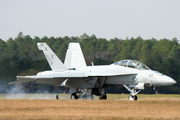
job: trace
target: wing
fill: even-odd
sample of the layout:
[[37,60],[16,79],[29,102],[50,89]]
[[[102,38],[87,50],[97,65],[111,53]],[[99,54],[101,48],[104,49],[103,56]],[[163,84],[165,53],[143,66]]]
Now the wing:
[[[60,72],[48,71],[48,74],[46,71],[41,73],[42,75],[26,76],[17,76],[17,77],[16,81],[8,83],[11,84],[16,84],[30,82],[38,83],[51,84],[61,85],[61,84],[65,79],[70,78],[84,78],[88,77],[88,75],[84,73],[80,72],[72,71],[74,70],[70,70],[68,71]],[[50,73],[52,74],[49,74]]]
[[[102,87],[107,77],[108,78],[115,77],[119,77],[121,80],[121,77],[130,76],[138,75],[135,73],[131,74],[123,73],[119,73],[101,72],[97,71],[95,72],[85,71],[67,70],[69,71],[59,72],[53,72],[53,74],[49,75],[44,75],[26,76],[17,76],[17,80],[8,84],[16,84],[30,82],[46,84],[50,84],[54,85],[70,87],[75,88],[94,88],[95,86],[100,87]],[[96,84],[98,81],[98,85]]]

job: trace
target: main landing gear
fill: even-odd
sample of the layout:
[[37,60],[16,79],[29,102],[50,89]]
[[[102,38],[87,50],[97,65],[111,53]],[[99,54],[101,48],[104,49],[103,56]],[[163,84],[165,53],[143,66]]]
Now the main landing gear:
[[142,90],[136,91],[136,89],[135,88],[131,89],[126,85],[122,85],[130,92],[130,96],[127,98],[131,101],[133,101],[138,99],[137,94]]
[[101,100],[106,100],[107,99],[107,95],[105,94],[101,96],[99,96],[100,101]]
[[76,93],[72,93],[74,94],[71,94],[71,99],[78,99],[78,95],[77,97]]
[[[94,98],[90,95],[92,95],[92,89],[82,89],[80,94],[78,96],[77,93],[72,93],[71,95],[71,99],[77,99],[89,96],[91,96],[91,100],[92,99]],[[99,92],[98,93],[100,94],[96,94],[94,95],[98,95],[100,100],[106,100],[107,98],[107,96],[105,92],[104,93],[104,89],[100,89],[98,90]],[[93,94],[94,94],[94,93],[93,92]]]
[[71,95],[71,99],[77,99],[82,98],[87,96],[91,96],[91,93],[92,89],[82,89],[80,94],[78,96],[76,93],[72,93]]
[[107,96],[104,90],[105,89],[99,89],[100,94],[99,99],[102,100],[106,100],[107,98]]

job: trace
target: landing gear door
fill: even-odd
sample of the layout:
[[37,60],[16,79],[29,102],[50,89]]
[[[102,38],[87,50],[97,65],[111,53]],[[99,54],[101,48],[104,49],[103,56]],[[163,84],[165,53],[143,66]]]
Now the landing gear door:
[[72,88],[84,88],[82,89],[90,88],[94,88],[95,84],[97,81],[98,77],[93,77],[89,78],[71,78],[73,79],[69,78],[68,79],[67,83],[66,81],[66,86]]
[[102,88],[106,79],[106,77],[98,77],[96,84],[95,82],[95,87],[93,88]]

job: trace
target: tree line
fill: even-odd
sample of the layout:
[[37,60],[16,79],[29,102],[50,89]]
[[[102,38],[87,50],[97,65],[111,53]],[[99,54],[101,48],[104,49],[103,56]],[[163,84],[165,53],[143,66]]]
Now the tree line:
[[[0,83],[4,90],[0,89],[1,94],[7,91],[4,89],[9,89],[13,86],[6,84],[15,80],[17,75],[30,75],[35,74],[40,71],[51,70],[42,52],[38,50],[37,46],[37,42],[46,42],[63,62],[64,62],[66,51],[70,42],[79,42],[81,46],[87,65],[91,65],[91,61],[96,65],[100,65],[111,64],[114,62],[125,59],[132,59],[137,60],[145,64],[152,69],[158,71],[171,77],[177,81],[176,85],[165,87],[157,87],[157,90],[161,93],[173,93],[180,94],[180,46],[179,42],[176,37],[171,40],[163,39],[158,40],[153,38],[145,40],[140,37],[135,38],[131,38],[121,39],[116,38],[108,40],[104,38],[98,38],[94,35],[89,36],[85,33],[78,37],[67,37],[69,36],[53,38],[55,37],[46,37],[40,38],[36,36],[32,38],[28,35],[24,36],[21,31],[16,38],[10,38],[6,41],[0,39]],[[68,89],[63,87],[58,87],[47,85],[36,85],[29,83],[24,85],[23,89],[31,93],[36,92],[41,90],[38,89],[45,89],[50,92],[54,91],[61,92]],[[115,86],[112,88],[106,89],[107,92],[114,93],[128,93],[126,89],[121,86]],[[151,87],[142,92],[145,93],[154,93]]]

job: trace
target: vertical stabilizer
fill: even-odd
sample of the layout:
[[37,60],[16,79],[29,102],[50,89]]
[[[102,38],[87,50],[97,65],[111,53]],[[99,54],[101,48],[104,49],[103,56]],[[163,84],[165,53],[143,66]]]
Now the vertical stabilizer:
[[87,66],[82,52],[81,48],[79,43],[69,43],[69,47],[68,47],[65,59],[65,62],[64,63],[67,68],[72,68],[83,67]]
[[67,68],[61,61],[57,56],[46,43],[37,43],[38,49],[43,51],[44,54],[52,70],[67,70]]

